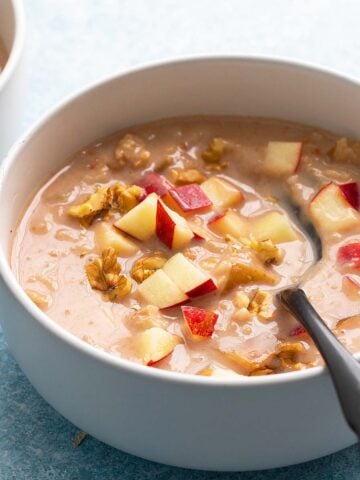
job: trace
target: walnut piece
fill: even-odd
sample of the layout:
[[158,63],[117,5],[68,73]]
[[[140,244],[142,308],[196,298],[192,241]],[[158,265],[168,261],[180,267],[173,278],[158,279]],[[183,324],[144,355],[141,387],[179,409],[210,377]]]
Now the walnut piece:
[[254,282],[259,282],[273,285],[278,282],[278,277],[264,266],[261,263],[252,252],[240,251],[233,258],[227,280],[226,289],[229,289],[235,286],[248,284]]
[[26,293],[30,299],[34,302],[37,307],[44,311],[48,308],[50,304],[50,300],[49,296],[42,294],[39,293],[33,290],[28,289],[27,288]]
[[343,163],[358,163],[360,158],[359,154],[360,146],[357,142],[350,146],[348,140],[344,137],[336,141],[335,145],[330,153],[335,161]]
[[194,183],[199,184],[206,180],[206,177],[200,172],[196,169],[192,168],[186,169],[174,169],[176,168],[170,170],[169,175],[170,173],[170,181],[177,185],[185,185]]
[[272,318],[274,310],[272,302],[272,296],[270,292],[261,290],[258,290],[254,296],[249,304],[248,308],[249,312],[258,316],[266,320]]
[[121,266],[118,262],[116,254],[114,249],[111,247],[103,250],[101,258],[97,258],[87,264],[85,267],[86,274],[89,282],[92,288],[105,292],[107,297],[111,300],[115,300],[126,295],[131,292],[132,283],[130,279],[124,275],[120,275],[121,270]]
[[121,213],[126,213],[136,206],[139,203],[144,191],[140,186],[134,185],[127,186],[117,183],[109,188],[111,199],[111,207],[117,210]]
[[139,283],[141,283],[149,277],[159,269],[163,267],[167,259],[162,252],[154,252],[152,255],[146,256],[141,257],[135,261],[132,267],[131,271],[131,275],[133,279]]
[[70,216],[79,219],[82,224],[86,226],[90,225],[97,215],[101,214],[105,211],[109,209],[111,205],[110,202],[111,199],[108,187],[99,187],[84,203],[70,207],[67,212]]
[[203,151],[201,155],[203,160],[207,163],[218,163],[221,161],[226,149],[226,143],[223,139],[219,137],[216,137],[211,140],[207,149]]
[[283,260],[284,255],[284,251],[273,243],[271,239],[261,240],[256,240],[252,238],[250,239],[242,239],[243,243],[254,251],[261,262],[265,264],[269,263],[273,263],[278,264]]
[[275,361],[280,361],[280,366],[282,371],[290,370],[291,371],[296,370],[300,370],[306,368],[310,365],[306,365],[303,363],[298,361],[298,355],[302,353],[304,350],[303,344],[299,342],[295,342],[293,343],[289,342],[285,342],[280,344],[275,357]]
[[116,147],[115,152],[115,158],[119,167],[123,167],[127,163],[131,163],[134,168],[141,168],[145,167],[149,163],[150,157],[150,152],[145,149],[144,143],[142,139],[132,134],[127,134],[121,138]]

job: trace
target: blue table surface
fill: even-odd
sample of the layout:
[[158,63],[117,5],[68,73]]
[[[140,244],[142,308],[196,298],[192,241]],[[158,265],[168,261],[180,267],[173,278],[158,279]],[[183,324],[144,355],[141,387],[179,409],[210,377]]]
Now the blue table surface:
[[[323,65],[347,74],[360,78],[358,21],[360,5],[358,0],[301,0],[272,0],[270,9],[268,0],[223,0],[218,2],[206,0],[157,0],[153,2],[141,0],[25,0],[28,28],[27,52],[28,58],[27,97],[22,124],[25,129],[57,101],[79,88],[108,74],[148,61],[199,53],[228,53],[259,54],[283,56]],[[183,470],[149,462],[116,450],[88,436],[78,448],[73,448],[72,442],[79,430],[48,405],[34,390],[13,359],[0,329],[0,480],[43,479],[47,480],[138,479],[146,480],[151,478],[179,480],[222,479],[264,480],[275,479],[360,479],[360,453],[357,445],[324,458],[297,466],[268,471],[236,473],[213,473]]]

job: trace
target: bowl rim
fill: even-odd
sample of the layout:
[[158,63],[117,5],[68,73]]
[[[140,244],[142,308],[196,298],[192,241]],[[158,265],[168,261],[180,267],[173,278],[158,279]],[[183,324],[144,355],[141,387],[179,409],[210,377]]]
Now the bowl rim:
[[22,0],[10,0],[10,4],[12,5],[14,16],[14,40],[6,62],[4,68],[1,72],[0,77],[0,93],[4,86],[11,77],[16,69],[20,61],[21,56],[24,49],[25,37],[25,14],[23,5]]
[[[326,366],[318,366],[295,372],[289,372],[266,376],[257,376],[251,377],[239,375],[239,378],[233,377],[208,377],[153,368],[113,355],[88,344],[59,325],[46,314],[36,307],[19,284],[11,268],[7,253],[0,246],[0,276],[18,303],[47,331],[69,347],[92,359],[124,373],[134,374],[147,380],[152,379],[158,381],[211,389],[220,387],[235,389],[245,387],[255,388],[260,387],[269,387],[280,384],[304,381],[330,375]],[[296,61],[283,57],[263,55],[240,55],[229,54],[213,55],[190,55],[149,62],[108,75],[83,87],[60,101],[41,116],[15,143],[5,158],[0,168],[0,193],[6,180],[12,164],[30,139],[50,120],[55,117],[64,109],[79,98],[91,93],[113,81],[149,70],[160,69],[184,64],[225,61],[257,63],[286,67],[297,70],[304,70],[317,75],[329,76],[354,86],[360,89],[360,82],[349,76],[340,74],[333,70],[302,61]],[[15,56],[20,54],[22,35],[17,40]],[[19,21],[23,21],[19,0],[13,0],[18,7]],[[360,352],[354,355],[356,359],[360,361]]]

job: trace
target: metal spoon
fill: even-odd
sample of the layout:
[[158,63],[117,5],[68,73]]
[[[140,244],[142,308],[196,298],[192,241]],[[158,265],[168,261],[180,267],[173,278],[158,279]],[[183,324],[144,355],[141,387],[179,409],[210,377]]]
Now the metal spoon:
[[[325,361],[327,365],[341,405],[346,421],[360,440],[360,365],[326,325],[309,301],[304,291],[298,286],[293,286],[282,290],[277,295],[280,301],[295,317],[306,329],[312,338]],[[286,202],[292,209],[313,247],[315,257],[314,261],[314,265],[322,259],[322,247],[321,240],[314,227],[309,220],[304,219],[299,208],[293,204],[291,200]]]

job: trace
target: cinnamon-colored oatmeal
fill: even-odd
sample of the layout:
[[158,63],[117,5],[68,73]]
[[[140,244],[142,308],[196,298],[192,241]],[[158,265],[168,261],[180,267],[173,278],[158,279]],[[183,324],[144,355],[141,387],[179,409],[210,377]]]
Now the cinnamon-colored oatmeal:
[[306,331],[276,302],[275,291],[296,282],[312,264],[314,256],[311,245],[287,207],[287,195],[309,216],[322,238],[324,258],[303,285],[314,306],[352,352],[359,351],[360,249],[359,180],[360,144],[311,127],[283,121],[235,117],[192,117],[167,120],[131,128],[99,141],[79,152],[41,188],[32,200],[19,224],[12,250],[12,267],[20,283],[32,300],[56,322],[89,344],[118,356],[158,368],[207,376],[264,375],[303,369],[321,363],[321,359]]

